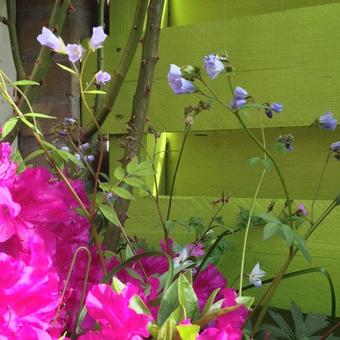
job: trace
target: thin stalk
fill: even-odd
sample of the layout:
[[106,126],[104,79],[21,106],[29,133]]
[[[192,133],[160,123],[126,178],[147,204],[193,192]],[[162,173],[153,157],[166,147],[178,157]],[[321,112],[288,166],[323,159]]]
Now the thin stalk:
[[17,34],[16,25],[16,0],[6,0],[8,17],[7,18],[7,25],[8,27],[10,40],[13,59],[16,70],[17,75],[17,79],[22,80],[26,77],[24,68],[22,62],[20,51]]
[[331,152],[328,152],[326,159],[321,172],[319,179],[318,185],[314,196],[313,199],[311,206],[311,224],[313,224],[314,216],[314,208],[315,202],[319,193],[321,186],[322,180],[325,173],[326,168],[330,158],[331,154]]
[[[104,16],[105,0],[98,0],[98,11],[97,26],[104,26]],[[98,50],[97,48],[97,71],[102,70],[104,65],[104,50],[103,48],[99,48]],[[101,95],[96,94],[95,98],[94,113],[98,112],[99,105],[100,107]],[[102,87],[101,84],[97,84],[96,86],[99,91]]]
[[251,222],[253,212],[255,205],[256,200],[266,172],[265,168],[262,172],[261,176],[256,189],[252,202],[250,210],[246,228],[243,245],[241,261],[240,277],[239,284],[239,296],[242,296],[242,289],[243,283],[244,269],[245,259],[246,249]]
[[191,126],[192,125],[186,124],[186,129],[185,129],[183,138],[179,154],[176,164],[175,168],[174,173],[171,184],[169,196],[169,202],[166,216],[166,220],[169,220],[171,212],[172,202],[173,198],[173,194],[176,180],[179,167],[182,157],[184,149],[187,139]]
[[[246,228],[242,252],[241,262],[239,286],[239,296],[242,296],[243,279],[244,275],[244,270],[245,260],[246,250],[249,232],[252,218],[252,216],[255,205],[256,200],[266,172],[265,168],[262,172],[260,179],[253,198],[248,218]],[[261,113],[260,114],[260,124],[261,128],[262,138],[263,147],[266,148],[266,142]],[[264,153],[264,157],[266,158],[266,153]]]

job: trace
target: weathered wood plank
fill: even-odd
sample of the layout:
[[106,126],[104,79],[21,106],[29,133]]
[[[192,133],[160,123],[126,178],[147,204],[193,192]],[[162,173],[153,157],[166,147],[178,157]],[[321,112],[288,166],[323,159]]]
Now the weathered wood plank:
[[[314,234],[308,242],[310,252],[313,258],[312,266],[308,264],[306,260],[299,254],[290,268],[290,271],[313,267],[322,266],[328,270],[333,278],[337,296],[340,296],[340,268],[339,264],[340,250],[339,246],[340,238],[339,228],[340,222],[340,209],[338,208],[327,218],[325,222]],[[330,296],[326,280],[319,274],[310,274],[310,275],[288,280],[282,284],[276,296],[273,301],[273,305],[280,307],[288,308],[292,299],[302,306],[303,310],[307,312],[313,312],[330,313]],[[253,227],[250,232],[245,271],[250,272],[255,263],[259,260],[264,270],[268,273],[268,277],[273,276],[287,256],[288,250],[283,240],[276,238],[266,241],[262,241],[262,227]],[[128,221],[127,229],[130,234],[135,234],[147,240],[151,246],[157,247],[161,236],[161,226],[156,211],[151,200],[141,198],[131,203],[130,217]],[[181,197],[174,197],[172,218],[179,219],[187,219],[193,216],[202,217],[208,223],[212,214],[212,209],[209,203],[213,198]],[[239,267],[241,256],[241,247],[243,240],[243,232],[228,237],[229,246],[220,265],[221,269],[231,282],[236,278],[239,272]],[[226,225],[233,228],[237,220],[237,216],[240,206],[249,207],[251,199],[232,199],[222,212]],[[173,234],[179,243],[184,244],[191,241],[190,236],[184,228],[178,227]],[[263,212],[271,200],[258,200],[254,212]],[[316,207],[316,217],[331,203],[327,201],[318,201]],[[166,197],[161,197],[161,210],[165,212],[168,201]],[[249,293],[259,295],[263,289],[254,289]],[[305,205],[310,208],[310,201],[304,201]],[[340,306],[338,305],[336,314],[340,315]]]
[[[212,196],[219,195],[222,190],[234,197],[251,197],[255,189],[263,167],[261,165],[249,166],[249,159],[253,157],[264,157],[258,148],[242,130],[231,130],[227,131],[217,131],[200,134],[191,134],[187,140],[176,181],[175,196]],[[292,198],[310,199],[314,197],[321,172],[325,162],[330,144],[339,139],[339,133],[321,130],[314,127],[308,128],[274,128],[265,130],[267,144],[271,152],[277,160],[285,179]],[[328,163],[318,198],[323,199],[334,199],[340,192],[340,179],[339,172],[340,163],[332,156]],[[170,192],[170,186],[182,141],[183,133],[167,133],[168,145],[166,168],[168,181],[166,194]],[[276,172],[272,169],[265,177],[259,196],[263,198],[283,198],[284,194]],[[279,135],[292,133],[295,138],[294,152],[284,154],[274,146]],[[253,129],[254,134],[261,140],[261,133],[259,129]]]
[[[231,56],[236,69],[235,83],[247,88],[259,101],[277,101],[285,104],[285,111],[274,119],[265,121],[266,126],[276,127],[287,126],[307,126],[317,117],[326,110],[340,111],[338,96],[340,89],[340,64],[337,57],[340,47],[335,43],[340,33],[340,28],[338,24],[340,17],[340,4],[332,4],[291,10],[224,21],[219,21],[187,26],[166,28],[162,32],[159,61],[156,72],[149,112],[153,124],[162,131],[183,131],[183,107],[198,100],[195,96],[176,96],[171,93],[166,80],[169,63],[185,64],[192,63],[200,64],[202,56],[213,51],[223,51],[227,49]],[[137,55],[111,115],[104,126],[105,133],[124,133],[131,110],[131,105],[136,83],[137,69],[139,65],[139,55]],[[200,118],[194,125],[195,130],[237,129],[240,127],[237,121],[217,105],[212,110]],[[115,52],[117,47],[123,47],[120,37],[111,37],[105,45],[106,55],[112,55],[112,65],[107,66],[108,71],[112,69],[119,52]],[[229,103],[230,97],[225,82],[222,78],[215,81],[216,91]],[[251,114],[246,122],[252,127],[258,127],[258,119]]]
[[260,0],[262,1],[244,0],[233,1],[227,0],[170,0],[169,17],[169,26],[175,26],[193,24],[197,24],[209,21],[218,20],[224,20],[232,18],[237,18],[245,16],[255,15],[280,11],[296,8],[339,2],[339,0],[283,0]]

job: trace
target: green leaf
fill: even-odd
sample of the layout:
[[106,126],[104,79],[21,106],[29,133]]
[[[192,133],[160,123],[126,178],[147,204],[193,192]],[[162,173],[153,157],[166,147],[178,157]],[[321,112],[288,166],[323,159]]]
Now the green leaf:
[[140,314],[144,314],[151,315],[151,313],[150,311],[141,298],[136,294],[130,299],[129,306],[129,307],[133,309],[136,313]]
[[126,169],[128,174],[132,174],[134,172],[137,167],[139,163],[138,157],[136,156],[127,164],[127,168]]
[[112,187],[111,190],[113,193],[122,198],[129,200],[133,200],[135,199],[133,195],[127,190],[121,187]]
[[43,154],[44,154],[44,150],[40,149],[36,150],[29,154],[24,160],[24,162],[27,162]]
[[306,334],[307,336],[311,336],[320,330],[328,326],[329,323],[326,316],[317,314],[308,314],[306,317],[305,322]]
[[103,203],[102,203],[100,204],[99,205],[99,209],[103,216],[113,224],[117,226],[120,225],[119,219],[113,207],[111,207]]
[[275,222],[269,222],[264,226],[263,239],[266,240],[274,236],[279,230],[279,224]]
[[263,166],[265,169],[265,170],[269,171],[272,167],[273,164],[271,160],[269,159],[264,159],[262,160]]
[[178,332],[181,340],[196,340],[198,333],[199,335],[200,326],[192,324],[188,324],[190,325],[180,325],[176,326]]
[[252,310],[251,309],[254,303],[255,299],[254,297],[246,296],[240,296],[236,298],[237,305],[238,304],[242,304],[246,306],[248,310]]
[[25,163],[18,149],[17,149],[12,157],[13,161],[17,163],[18,165],[18,172],[21,173],[26,168]]
[[128,243],[125,249],[125,259],[128,259],[134,256],[135,255],[129,244]]
[[123,291],[122,290],[127,286],[115,276],[114,277],[113,275],[112,280],[111,286],[113,290],[119,294]]
[[256,165],[261,159],[260,157],[253,157],[249,159],[249,164],[252,166]]
[[285,239],[287,243],[288,247],[290,247],[292,245],[294,238],[295,235],[293,229],[292,231],[291,227],[285,224],[283,224],[282,227],[282,232]]
[[297,247],[302,253],[303,255],[310,264],[312,261],[312,259],[308,251],[304,238],[297,234],[295,234],[294,237],[294,242]]
[[30,80],[17,80],[19,81],[15,81],[11,84],[18,86],[27,86],[36,85],[40,85],[40,83]]
[[306,335],[304,320],[303,315],[299,306],[293,301],[291,303],[291,314],[293,319],[295,330],[295,335],[298,340],[301,337]]
[[15,127],[17,123],[18,119],[13,117],[6,121],[4,125],[3,124],[2,135],[2,139],[6,137]]
[[178,283],[178,297],[179,303],[183,305],[186,311],[187,317],[191,319],[191,320],[195,320],[197,318],[198,314],[198,299],[194,290],[192,286],[185,276],[181,273],[179,276]]
[[179,306],[178,291],[178,280],[177,280],[171,284],[167,291],[163,294],[160,305],[158,315],[157,322],[159,325],[163,325],[163,324],[174,310]]
[[156,174],[153,168],[153,161],[145,161],[138,164],[138,166],[136,168],[134,173],[139,176],[148,176]]
[[145,186],[144,181],[139,178],[130,176],[125,178],[124,177],[124,181],[125,183],[134,187],[137,187],[141,188]]
[[99,184],[99,188],[103,190],[103,191],[110,192],[112,187],[112,185],[110,183],[106,182],[102,182]]
[[123,180],[123,179],[125,176],[125,170],[121,167],[117,167],[114,171],[114,175],[119,181]]
[[85,94],[91,94],[98,95],[96,94],[105,95],[106,93],[106,92],[101,90],[87,90],[89,91],[84,91]]
[[186,311],[184,306],[180,304],[170,315],[168,318],[175,322],[177,324],[181,321],[187,319]]
[[27,113],[23,115],[26,117],[42,118],[49,119],[57,119],[56,117],[45,114],[39,113]]
[[294,339],[294,334],[293,332],[287,323],[280,314],[274,312],[269,310],[268,312],[271,317],[281,329],[286,335],[290,339]]
[[176,324],[170,319],[168,319],[162,326],[159,331],[158,335],[157,340],[173,340],[175,331]]
[[77,72],[74,70],[66,66],[59,63],[56,63],[60,68],[72,74],[77,75]]
[[217,295],[221,288],[217,288],[213,290],[213,291],[209,296],[206,302],[202,311],[202,316],[204,316],[209,313],[210,309],[214,302]]

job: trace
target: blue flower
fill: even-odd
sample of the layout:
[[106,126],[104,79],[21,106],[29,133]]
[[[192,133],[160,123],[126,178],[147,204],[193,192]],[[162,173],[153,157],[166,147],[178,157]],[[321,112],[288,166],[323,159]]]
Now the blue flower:
[[337,121],[334,117],[333,119],[333,114],[330,112],[325,112],[319,119],[319,121],[320,127],[326,130],[335,130],[337,125]]
[[102,26],[97,26],[99,27],[93,27],[93,33],[91,38],[89,44],[92,49],[97,49],[101,47],[102,47],[102,43],[103,43],[107,36],[107,34],[105,34]]
[[258,262],[257,262],[253,269],[249,275],[249,279],[250,283],[254,285],[256,287],[261,287],[262,285],[262,283],[261,278],[265,276],[266,274],[266,272],[262,271]]
[[74,63],[81,59],[82,56],[84,52],[84,49],[81,44],[67,44],[66,47],[66,52],[68,56],[70,62]]
[[175,94],[185,94],[192,93],[196,91],[196,89],[193,83],[183,78],[182,75],[181,69],[177,65],[171,64],[170,67],[167,78],[169,85]]
[[218,75],[220,73],[224,70],[224,65],[217,55],[213,54],[208,55],[203,58],[205,68],[209,77],[213,79],[215,79]]
[[273,116],[273,112],[279,113],[282,112],[283,108],[283,105],[278,103],[272,103],[270,106],[270,108],[266,108],[265,110],[265,114],[269,117],[267,118],[272,118]]
[[65,53],[65,46],[63,40],[59,37],[56,36],[52,31],[45,27],[42,27],[42,32],[37,38],[38,41],[41,45],[49,47],[49,48],[58,53]]
[[239,108],[238,109],[245,105],[248,102],[244,99],[237,99],[236,102],[236,106],[234,100],[231,101],[230,106],[233,109]]
[[340,152],[340,141],[339,141],[332,143],[330,146],[330,150],[334,152]]
[[99,85],[103,85],[107,82],[111,80],[111,75],[108,73],[104,71],[101,70],[97,72],[95,76],[96,82]]
[[236,100],[241,99],[247,99],[245,98],[249,97],[249,93],[246,90],[239,86],[238,85],[235,89],[234,93]]

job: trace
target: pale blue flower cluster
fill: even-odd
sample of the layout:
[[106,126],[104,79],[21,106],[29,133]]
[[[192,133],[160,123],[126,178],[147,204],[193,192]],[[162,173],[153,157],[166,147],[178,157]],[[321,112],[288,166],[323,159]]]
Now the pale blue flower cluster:
[[335,130],[337,125],[337,120],[334,118],[332,113],[330,112],[325,112],[319,119],[319,124],[322,129],[329,130]]

